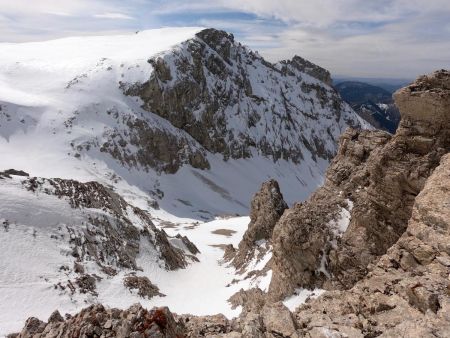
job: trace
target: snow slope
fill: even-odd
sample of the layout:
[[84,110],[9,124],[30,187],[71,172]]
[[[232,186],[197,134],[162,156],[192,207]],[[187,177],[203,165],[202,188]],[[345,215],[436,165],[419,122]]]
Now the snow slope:
[[[70,240],[73,235],[69,228],[77,230],[84,224],[89,223],[87,215],[106,214],[99,209],[72,208],[66,199],[24,189],[25,178],[12,176],[12,179],[0,179],[0,226],[0,249],[2,253],[0,264],[0,336],[18,329],[23,325],[24,320],[30,316],[46,318],[57,308],[62,312],[73,313],[94,302],[100,302],[107,305],[124,308],[134,303],[139,302],[148,307],[159,305],[169,306],[174,312],[200,314],[223,313],[230,317],[239,313],[239,309],[232,310],[226,300],[242,287],[250,287],[250,281],[228,286],[236,276],[233,269],[220,263],[223,253],[220,246],[231,244],[237,246],[249,222],[249,217],[218,219],[205,223],[190,219],[179,219],[173,216],[167,216],[164,220],[155,216],[154,222],[163,229],[165,224],[171,224],[164,229],[170,235],[182,234],[189,237],[197,246],[201,253],[197,255],[199,262],[190,264],[187,268],[168,272],[158,258],[154,247],[142,236],[140,250],[136,262],[141,270],[119,269],[118,274],[111,276],[105,275],[93,260],[82,261],[86,272],[101,277],[97,284],[96,295],[60,288],[70,279],[74,281],[77,276],[71,268],[75,261]],[[150,300],[142,298],[123,287],[123,277],[132,272],[139,276],[147,276],[167,297],[155,297]],[[229,235],[223,235],[220,230],[229,230]],[[136,218],[136,227],[140,224]],[[182,246],[179,242],[174,245]]]

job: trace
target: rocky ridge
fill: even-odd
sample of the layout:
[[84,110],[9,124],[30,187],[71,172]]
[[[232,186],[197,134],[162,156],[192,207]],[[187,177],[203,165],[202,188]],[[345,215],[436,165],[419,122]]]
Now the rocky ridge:
[[[157,115],[170,122],[172,126],[188,134],[194,141],[175,143],[164,137],[164,141],[155,132],[147,132],[147,127],[139,122],[138,134],[131,143],[146,152],[154,151],[154,147],[144,147],[149,143],[156,145],[157,159],[163,163],[173,163],[169,166],[163,166],[165,171],[174,172],[185,162],[196,168],[209,168],[207,153],[220,153],[224,159],[252,158],[255,154],[261,154],[275,160],[283,159],[298,163],[309,156],[329,160],[335,155],[338,136],[348,126],[360,127],[365,125],[331,86],[329,72],[297,56],[290,61],[274,64],[269,63],[256,53],[237,42],[232,34],[213,29],[205,29],[173,49],[149,59],[153,69],[149,80],[143,84],[121,83],[126,95],[137,96],[142,100],[144,109]],[[111,140],[102,146],[105,151],[127,161],[123,146],[129,142],[119,131]],[[132,162],[153,165],[143,158],[154,158],[153,154],[142,153],[143,157],[133,157]],[[157,149],[170,149],[166,156]],[[185,161],[179,161],[180,154],[184,154]]]
[[289,68],[293,68],[298,70],[320,80],[330,86],[332,85],[331,75],[329,71],[311,62],[297,55],[296,55],[290,60],[282,61],[279,63],[283,66],[282,71],[287,73],[292,72]]
[[168,308],[156,308],[150,311],[137,304],[126,310],[112,309],[107,309],[101,305],[93,305],[83,310],[74,316],[67,315],[64,319],[57,310],[51,315],[47,323],[35,318],[29,318],[26,323],[24,328],[19,334],[12,334],[8,336],[9,338],[54,337],[109,337],[134,337],[132,338],[143,337],[180,338],[185,336],[184,333],[185,329],[183,323],[176,321],[174,317]]

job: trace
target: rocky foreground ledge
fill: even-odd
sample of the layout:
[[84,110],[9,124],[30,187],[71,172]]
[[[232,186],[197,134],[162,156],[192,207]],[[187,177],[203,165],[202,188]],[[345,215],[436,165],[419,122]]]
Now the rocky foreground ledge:
[[[234,253],[235,257],[245,258],[255,240],[266,239],[274,245],[274,258],[270,265],[274,275],[268,295],[257,289],[237,293],[230,301],[244,308],[239,318],[228,320],[222,315],[199,317],[173,314],[166,308],[144,309],[138,304],[126,310],[107,309],[100,305],[92,306],[75,315],[64,318],[56,311],[46,323],[34,318],[28,319],[22,332],[9,337],[226,337],[230,338],[331,337],[450,337],[450,79],[450,72],[443,70],[420,78],[413,84],[397,92],[395,98],[402,114],[402,122],[394,137],[379,131],[347,131],[342,138],[339,152],[327,173],[327,182],[308,201],[286,210],[276,183],[270,181],[251,206],[256,210],[245,241]],[[278,300],[298,287],[319,286],[330,290],[316,299],[311,299],[292,313]],[[341,218],[344,208],[351,219],[344,226],[335,222]],[[266,200],[274,197],[273,212],[266,210]],[[323,259],[326,273],[317,269]]]

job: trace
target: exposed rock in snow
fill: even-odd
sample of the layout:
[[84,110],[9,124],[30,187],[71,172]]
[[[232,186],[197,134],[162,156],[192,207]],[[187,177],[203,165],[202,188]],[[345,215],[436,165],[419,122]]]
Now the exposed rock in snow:
[[[198,252],[189,250],[196,247],[184,237],[185,247],[178,247],[171,244],[171,238],[153,224],[148,213],[127,203],[121,196],[97,182],[83,183],[71,180],[29,177],[18,171],[10,170],[0,181],[0,210],[1,238],[0,283],[2,291],[0,295],[2,306],[13,306],[8,315],[3,307],[0,328],[5,330],[12,324],[26,313],[28,308],[47,308],[46,304],[64,304],[64,308],[79,308],[85,304],[93,303],[111,289],[117,281],[117,289],[125,293],[127,288],[137,289],[137,295],[143,297],[162,296],[145,276],[125,276],[125,285],[120,285],[124,274],[182,269],[197,260],[194,255]],[[143,266],[139,259],[144,254],[148,262]],[[44,304],[39,304],[43,299],[48,301]]]
[[251,202],[250,221],[248,228],[243,237],[236,252],[226,252],[225,258],[230,261],[237,269],[243,271],[247,269],[250,262],[256,254],[257,259],[262,259],[266,254],[270,246],[263,245],[271,239],[274,226],[288,206],[284,200],[278,184],[274,179],[263,183],[260,190],[255,194]]
[[30,177],[29,176],[29,174],[21,170],[11,169],[6,169],[8,170],[1,171],[0,174],[0,179],[5,178],[11,178],[11,175],[18,176]]
[[[252,148],[276,161],[281,158],[298,163],[305,160],[304,152],[310,151],[314,157],[329,159],[334,155],[336,141],[344,126],[362,126],[363,124],[349,107],[343,103],[335,90],[326,83],[309,76],[310,68],[300,66],[302,58],[296,57],[281,70],[236,41],[231,34],[213,29],[206,29],[196,34],[194,38],[183,43],[172,50],[149,60],[153,67],[153,71],[149,81],[141,85],[130,86],[126,93],[141,96],[145,109],[155,113],[171,122],[173,126],[184,130],[205,149],[210,152],[223,154],[224,159],[252,158]],[[309,128],[317,123],[320,127]]]
[[[171,245],[164,231],[156,228],[153,224],[148,213],[128,204],[121,196],[97,182],[82,183],[74,180],[52,179],[47,179],[32,177],[21,182],[23,187],[34,194],[38,199],[41,194],[53,196],[66,200],[72,209],[81,209],[85,215],[85,219],[80,228],[65,226],[70,234],[70,241],[72,249],[71,255],[81,261],[88,260],[93,260],[101,267],[112,273],[115,267],[137,270],[136,258],[139,252],[139,245],[142,236],[156,248],[158,258],[164,263],[165,268],[172,270],[186,267],[189,260],[185,254],[193,254],[187,250],[185,252]],[[3,210],[4,214],[9,211]]]
[[148,298],[149,299],[155,296],[165,296],[159,292],[159,288],[155,285],[151,283],[151,282],[147,277],[143,276],[136,276],[132,275],[124,278],[124,286],[131,290],[129,291],[137,290],[138,295],[144,298]]

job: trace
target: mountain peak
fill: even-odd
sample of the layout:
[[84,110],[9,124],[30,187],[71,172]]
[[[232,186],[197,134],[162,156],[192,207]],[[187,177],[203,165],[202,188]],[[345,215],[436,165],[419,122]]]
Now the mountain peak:
[[233,34],[225,32],[225,31],[212,28],[208,28],[196,33],[196,37],[203,41],[207,45],[218,54],[223,58],[223,60],[230,64],[231,53],[232,51],[231,47],[233,46],[235,42]]
[[216,29],[214,28],[208,28],[196,33],[196,36],[200,38],[205,42],[210,45],[218,45],[222,44],[226,42],[234,43],[234,35],[225,31]]
[[398,107],[403,118],[407,118],[416,121],[423,121],[438,126],[441,130],[441,126],[450,126],[450,117],[448,113],[450,109],[450,72],[447,70],[440,70],[430,74],[419,77],[416,81],[406,87],[401,89],[394,93],[395,102]]
[[297,55],[295,55],[291,60],[287,60],[281,61],[281,64],[285,66],[291,66],[299,71],[307,74],[311,76],[320,80],[328,85],[332,85],[332,81],[330,72],[324,68],[317,65]]

